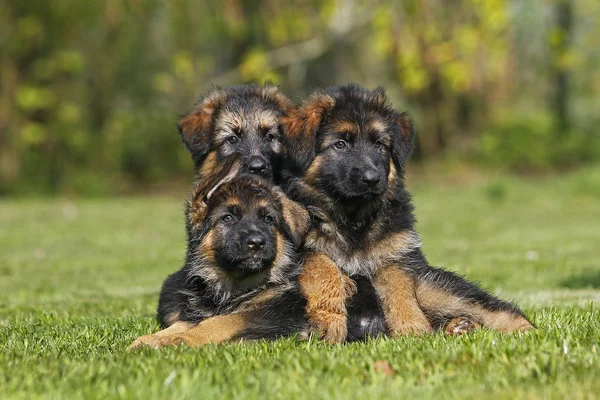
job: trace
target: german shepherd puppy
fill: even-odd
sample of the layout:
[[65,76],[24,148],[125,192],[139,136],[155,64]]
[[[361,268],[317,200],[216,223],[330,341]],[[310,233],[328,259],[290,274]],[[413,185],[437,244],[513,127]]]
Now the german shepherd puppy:
[[191,346],[237,339],[273,339],[278,337],[307,333],[307,325],[304,313],[306,302],[299,291],[297,282],[300,266],[296,250],[309,227],[309,214],[303,207],[287,198],[282,191],[261,178],[246,174],[235,176],[241,166],[238,159],[216,169],[212,182],[203,180],[196,183],[190,192],[187,209],[188,250],[185,265],[164,282],[159,301],[158,317],[165,330],[138,338],[130,347],[135,348],[144,345],[159,347],[184,343]]
[[[498,299],[480,288],[451,272],[429,266],[420,249],[420,237],[414,229],[415,220],[409,194],[404,187],[404,167],[412,148],[413,127],[406,114],[395,111],[390,105],[382,88],[370,91],[355,85],[344,85],[317,92],[299,108],[290,125],[286,141],[289,153],[289,161],[286,191],[290,197],[308,207],[313,223],[306,238],[304,268],[300,278],[301,289],[307,300],[307,314],[311,327],[329,342],[340,342],[348,338],[346,301],[351,301],[356,291],[351,278],[368,279],[373,285],[389,333],[396,335],[432,332],[449,324],[450,331],[481,325],[502,331],[526,330],[534,327],[515,305]],[[377,323],[377,307],[372,306],[375,329],[382,324]]]
[[242,171],[257,174],[269,180],[278,181],[283,154],[282,139],[284,131],[282,122],[295,108],[294,104],[274,86],[267,84],[263,86],[249,85],[236,86],[224,89],[216,88],[209,92],[198,103],[192,111],[181,119],[178,126],[182,139],[193,158],[199,179],[204,179],[211,174],[215,166],[237,154],[241,157]]

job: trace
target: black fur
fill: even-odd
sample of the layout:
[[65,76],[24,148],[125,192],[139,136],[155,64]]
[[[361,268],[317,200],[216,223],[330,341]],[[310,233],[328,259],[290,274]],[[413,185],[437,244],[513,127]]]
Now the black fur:
[[[213,316],[229,314],[252,302],[257,295],[271,291],[276,294],[251,313],[253,317],[238,338],[270,338],[292,335],[307,330],[304,315],[305,300],[299,294],[296,281],[300,268],[299,260],[295,248],[298,234],[284,217],[282,194],[269,183],[255,176],[242,175],[220,184],[204,202],[189,202],[187,210],[188,248],[185,266],[165,279],[159,299],[158,318],[163,327],[167,327],[177,321],[198,322]],[[246,238],[253,233],[259,232],[264,238],[264,247],[258,250],[252,249],[252,257],[258,254],[257,262],[252,258],[247,262]],[[190,216],[199,205],[207,208],[199,226],[195,226]],[[276,241],[277,234],[283,239],[286,255],[280,254],[283,248],[277,248]],[[224,204],[231,198],[243,206],[236,208]],[[210,232],[213,238],[209,249],[204,241]],[[223,221],[223,216],[231,213],[235,221]],[[196,189],[192,189],[190,197],[195,198],[198,194]],[[267,222],[263,219],[268,215],[272,220]],[[266,207],[258,206],[262,200]]]
[[351,298],[347,304],[347,312],[348,316],[347,323],[348,328],[347,341],[350,342],[364,340],[369,337],[383,336],[387,333],[384,314],[375,290],[370,280],[363,277],[356,277],[355,282],[357,286],[357,293]]
[[[411,122],[405,114],[396,112],[390,105],[382,89],[370,91],[356,85],[342,85],[319,91],[304,105],[297,110],[299,122],[294,132],[287,136],[287,146],[291,149],[286,171],[286,190],[290,197],[306,205],[312,214],[314,231],[327,233],[334,224],[336,230],[338,259],[342,260],[363,248],[366,252],[373,245],[395,233],[414,232],[415,221],[410,195],[404,187],[404,174],[405,164],[411,150],[414,133]],[[417,284],[429,284],[463,299],[468,304],[481,306],[490,311],[501,310],[522,316],[522,311],[512,304],[498,299],[472,283],[451,272],[429,266],[419,248],[420,244],[416,243],[411,248],[398,250],[394,257],[400,267],[413,276]],[[371,326],[381,326],[383,315],[372,311],[377,309],[374,291],[365,291],[348,304],[349,321],[355,321],[363,315],[371,315],[378,320],[368,324],[364,332],[352,332],[350,339],[370,334]],[[339,265],[334,254],[327,253],[344,273],[358,280],[371,277],[374,271],[362,266]],[[437,329],[451,318],[458,315],[449,315],[442,310],[423,310]],[[367,169],[375,170],[381,179],[377,184],[365,185],[363,172]],[[343,122],[352,122],[358,131],[348,133],[336,130]],[[316,157],[320,158],[318,171],[311,176],[306,175]],[[390,160],[396,171],[395,178],[389,182]],[[385,126],[385,132],[374,132],[373,126]],[[307,251],[322,251],[318,248],[312,248],[307,240]],[[468,315],[469,308],[465,307],[461,315]],[[319,119],[318,123],[313,122],[316,115]]]
[[[418,284],[428,284],[439,288],[460,298],[465,299],[467,303],[481,306],[490,311],[505,311],[509,313],[526,317],[524,313],[515,305],[509,302],[499,299],[483,289],[476,284],[453,272],[440,268],[431,267],[420,249],[418,249],[406,255],[403,261],[405,268],[411,272],[417,279]],[[458,313],[449,313],[441,309],[423,309],[435,330],[441,329],[452,319],[456,317],[467,317],[471,319],[475,322],[479,322],[476,317],[470,314],[468,308]]]
[[293,110],[294,105],[274,86],[268,84],[263,86],[253,85],[241,85],[223,89],[215,88],[202,97],[192,111],[183,117],[178,126],[182,140],[191,154],[197,169],[201,166],[210,152],[215,150],[218,164],[235,154],[241,156],[243,172],[255,173],[265,178],[279,181],[283,152],[281,142],[284,131],[283,119]]

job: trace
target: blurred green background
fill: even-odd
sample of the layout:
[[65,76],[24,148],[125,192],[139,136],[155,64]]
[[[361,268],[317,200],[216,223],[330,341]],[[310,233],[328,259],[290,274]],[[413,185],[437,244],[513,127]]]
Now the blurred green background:
[[175,181],[189,182],[193,167],[175,129],[178,117],[190,108],[199,94],[213,86],[272,80],[298,102],[316,87],[348,82],[385,87],[397,108],[412,113],[419,135],[412,161],[424,165],[450,159],[485,168],[504,169],[519,172],[564,170],[600,159],[600,139],[596,129],[600,124],[600,4],[597,0],[453,0],[443,1],[307,0],[291,1],[269,0],[171,0],[0,0],[0,195],[107,195],[152,190],[167,190]]

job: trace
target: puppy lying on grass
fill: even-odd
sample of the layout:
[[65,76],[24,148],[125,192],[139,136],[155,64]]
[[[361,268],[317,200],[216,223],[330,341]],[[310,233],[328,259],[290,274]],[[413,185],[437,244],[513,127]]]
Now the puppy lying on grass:
[[[348,332],[347,303],[352,304],[351,311],[357,314],[363,300],[354,300],[354,279],[373,284],[380,308],[369,306],[376,322],[377,311],[384,315],[387,332],[392,335],[429,333],[441,329],[454,333],[481,325],[504,332],[526,330],[534,327],[517,306],[493,296],[474,284],[451,272],[430,266],[422,253],[420,237],[414,228],[415,221],[409,193],[404,188],[404,168],[411,150],[414,132],[408,116],[391,108],[382,89],[370,91],[356,85],[344,85],[317,92],[298,109],[287,131],[286,142],[290,175],[286,190],[290,197],[306,206],[311,213],[312,225],[304,245],[304,269],[300,277],[301,290],[307,298],[307,313],[311,326],[322,338],[335,343],[347,340]],[[382,324],[371,323],[376,331]]]
[[[296,249],[309,226],[309,215],[303,207],[287,198],[279,189],[260,178],[248,175],[227,177],[215,186],[205,180],[190,191],[187,212],[188,248],[186,262],[181,269],[167,278],[161,291],[158,313],[161,324],[165,329],[153,334],[140,337],[130,347],[135,348],[145,345],[156,348],[171,345],[186,344],[192,346],[238,339],[272,339],[297,334],[307,334],[307,327],[304,312],[306,303],[298,288],[297,279],[300,268]],[[236,168],[225,165],[221,168],[228,174],[236,174]]]

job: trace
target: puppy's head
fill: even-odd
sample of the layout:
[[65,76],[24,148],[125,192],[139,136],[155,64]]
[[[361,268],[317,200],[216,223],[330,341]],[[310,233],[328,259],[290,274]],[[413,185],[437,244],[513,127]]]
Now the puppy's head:
[[203,231],[194,250],[202,261],[200,274],[217,284],[239,289],[252,287],[270,281],[281,281],[287,279],[284,275],[293,265],[295,251],[302,241],[309,227],[309,217],[307,211],[297,203],[290,200],[278,189],[263,179],[250,175],[242,175],[224,182],[210,192],[202,204],[204,208]]
[[397,112],[390,106],[383,89],[368,90],[356,85],[343,85],[316,92],[298,109],[290,121],[286,138],[292,172],[301,175],[307,183],[325,191],[333,198],[358,201],[371,199],[382,195],[386,192],[391,180],[395,180],[402,172],[412,147],[413,127],[406,114]]
[[281,93],[276,86],[268,85],[263,86],[243,85],[222,89],[218,88],[211,91],[201,100],[192,112],[182,118],[178,126],[183,141],[192,155],[193,160],[201,175],[208,175],[215,165],[236,154],[241,157],[242,170],[259,175],[272,180],[274,171],[279,171],[283,150],[281,141],[283,133],[282,119],[292,112],[294,107],[290,100]]

